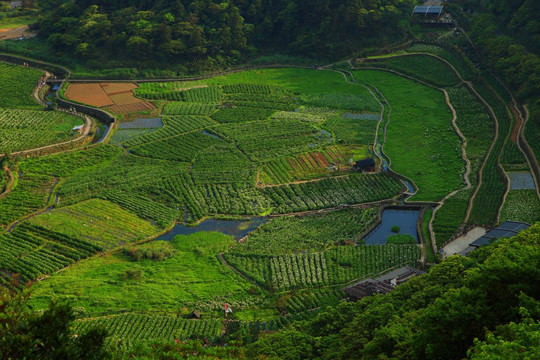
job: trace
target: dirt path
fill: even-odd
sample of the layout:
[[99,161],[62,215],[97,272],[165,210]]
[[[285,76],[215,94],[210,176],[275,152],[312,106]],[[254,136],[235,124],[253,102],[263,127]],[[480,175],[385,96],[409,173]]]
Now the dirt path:
[[429,222],[428,227],[432,241],[432,247],[436,255],[437,252],[436,237],[435,233],[433,229],[433,223],[435,215],[440,208],[444,205],[445,201],[456,194],[460,191],[470,189],[471,187],[471,183],[469,177],[470,172],[471,168],[470,165],[470,161],[467,156],[466,151],[467,143],[467,139],[464,137],[456,123],[457,119],[457,114],[455,110],[450,101],[449,96],[446,90],[440,89],[444,94],[447,105],[450,109],[452,113],[452,125],[454,129],[462,141],[461,151],[462,153],[462,157],[466,164],[466,170],[463,177],[466,185],[464,188],[458,189],[453,191],[443,198],[433,212]]
[[5,196],[11,192],[12,187],[14,183],[14,178],[8,166],[7,166],[5,167],[4,168],[4,172],[8,180],[4,192],[3,191],[0,195],[0,199],[4,198]]

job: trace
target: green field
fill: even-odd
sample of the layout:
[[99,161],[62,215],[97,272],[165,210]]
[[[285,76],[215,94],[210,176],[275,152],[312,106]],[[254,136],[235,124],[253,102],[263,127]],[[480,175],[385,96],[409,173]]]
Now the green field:
[[508,220],[515,221],[525,222],[533,225],[535,222],[540,221],[540,202],[536,190],[510,190],[507,195],[506,200],[501,210],[499,222],[503,222]]
[[418,201],[422,200],[437,201],[452,191],[463,186],[463,177],[465,166],[460,153],[461,140],[455,132],[451,124],[452,116],[441,92],[395,75],[379,71],[366,71],[354,71],[354,76],[358,81],[369,83],[377,87],[386,98],[392,107],[392,116],[387,128],[387,141],[384,147],[384,151],[390,158],[392,162],[392,169],[412,179],[419,188],[418,192],[412,199]]
[[39,109],[42,107],[37,104],[32,95],[37,82],[43,74],[42,71],[27,67],[12,65],[4,63],[0,63],[0,108],[27,109]]
[[310,251],[320,251],[335,245],[362,243],[360,236],[366,229],[377,221],[376,209],[365,210],[361,209],[350,209],[321,214],[315,214],[302,217],[292,217],[286,216],[276,218],[260,227],[249,235],[246,241],[235,247],[234,251],[238,253],[275,254],[283,254]]
[[79,136],[78,132],[72,131],[73,127],[84,124],[81,118],[59,112],[47,112],[49,111],[0,109],[0,154],[13,152],[40,147],[51,144],[70,140]]
[[85,240],[103,247],[108,248],[139,240],[145,239],[159,232],[159,228],[139,218],[134,214],[121,208],[120,206],[100,199],[93,199],[59,209],[55,209],[30,219],[29,222],[52,230],[57,229],[61,229],[64,234]]
[[62,300],[68,300],[76,307],[82,307],[88,315],[105,313],[124,310],[155,311],[174,313],[189,313],[195,308],[207,314],[222,309],[224,301],[239,310],[261,305],[265,306],[265,297],[250,295],[248,291],[253,285],[219,262],[216,255],[225,250],[234,243],[231,237],[218,233],[197,233],[189,236],[177,236],[172,242],[153,242],[139,246],[143,248],[170,248],[175,252],[174,256],[163,261],[151,260],[142,260],[135,262],[121,252],[82,261],[34,286],[32,304],[38,308],[44,308],[53,296]]

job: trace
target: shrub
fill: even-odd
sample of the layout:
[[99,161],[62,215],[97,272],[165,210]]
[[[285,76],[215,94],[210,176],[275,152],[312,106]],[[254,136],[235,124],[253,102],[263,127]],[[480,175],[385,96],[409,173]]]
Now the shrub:
[[411,235],[407,234],[396,234],[398,235],[394,235],[387,237],[386,242],[386,244],[402,245],[405,244],[416,244],[417,242],[415,238]]
[[394,233],[399,233],[400,231],[400,227],[396,225],[395,225],[391,227],[391,231]]

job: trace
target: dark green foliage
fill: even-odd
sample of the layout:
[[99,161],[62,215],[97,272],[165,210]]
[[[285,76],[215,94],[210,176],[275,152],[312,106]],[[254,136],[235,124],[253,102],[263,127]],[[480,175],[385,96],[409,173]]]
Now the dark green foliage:
[[[252,356],[274,354],[274,349],[287,348],[293,332],[298,333],[310,346],[306,351],[321,358],[344,359],[377,358],[412,359],[453,359],[464,358],[468,349],[475,345],[475,338],[480,339],[468,355],[474,355],[476,359],[491,359],[488,354],[501,354],[518,351],[534,354],[536,340],[530,341],[540,318],[540,288],[537,280],[540,276],[540,224],[510,239],[501,239],[491,245],[471,253],[471,258],[454,256],[433,267],[428,274],[410,280],[384,296],[367,297],[355,303],[344,303],[321,312],[316,318],[291,329],[261,339],[249,347]],[[486,341],[486,330],[502,335],[497,339],[488,332]],[[317,338],[317,343],[312,342],[312,338]],[[290,357],[279,354],[286,359]],[[508,350],[511,345],[514,351]]]
[[[107,334],[102,327],[89,327],[83,332],[75,335],[69,327],[75,318],[74,311],[68,304],[52,301],[42,313],[33,312],[29,307],[27,302],[30,294],[28,290],[14,291],[2,286],[0,290],[0,318],[2,319],[0,329],[0,358],[5,359],[40,359],[44,360],[67,359],[110,359],[110,354],[104,345]],[[10,288],[12,289],[20,287],[16,285]]]
[[499,1],[491,1],[489,7],[492,13],[487,13],[474,17],[471,22],[471,29],[470,36],[478,47],[487,55],[488,63],[501,74],[508,85],[517,92],[518,97],[525,99],[530,97],[537,98],[540,93],[540,80],[537,75],[540,70],[538,27],[537,19],[540,15],[540,9],[537,2],[533,0],[519,1],[503,0]]
[[174,255],[174,249],[169,247],[153,248],[148,248],[133,247],[129,248],[124,248],[123,253],[130,257],[134,261],[138,261],[146,259],[160,261],[162,261]]
[[398,234],[387,237],[386,242],[386,244],[402,245],[405,244],[416,244],[417,242],[415,238],[411,235],[407,234]]
[[244,122],[268,119],[276,110],[270,109],[251,107],[232,107],[228,108],[224,107],[210,117],[221,123],[231,123]]
[[[105,74],[111,76],[140,74],[149,77],[168,77],[194,70],[202,72],[223,68],[241,61],[267,49],[314,58],[327,58],[344,56],[367,46],[375,46],[380,40],[392,42],[401,38],[408,30],[408,25],[401,20],[408,17],[414,2],[409,0],[404,1],[376,0],[350,3],[342,0],[316,4],[296,0],[270,3],[258,2],[204,2],[196,1],[143,3],[139,1],[109,2],[87,0],[50,7],[37,24],[41,40],[57,52],[74,58],[92,68],[122,68]],[[156,63],[165,64],[168,70],[138,71],[142,68],[157,68]]]

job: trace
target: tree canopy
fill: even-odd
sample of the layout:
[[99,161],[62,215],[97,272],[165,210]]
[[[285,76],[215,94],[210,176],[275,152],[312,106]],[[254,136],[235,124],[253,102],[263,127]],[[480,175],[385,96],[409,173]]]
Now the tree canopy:
[[258,54],[268,53],[277,50],[282,53],[313,58],[337,58],[382,42],[399,40],[407,33],[408,24],[402,20],[408,16],[414,0],[325,0],[309,1],[303,0],[249,1],[243,0],[216,2],[212,0],[178,0],[170,2],[137,0],[119,1],[86,0],[73,2],[65,2],[61,0],[50,0],[41,3],[43,16],[35,26],[40,29],[39,36],[45,39],[57,53],[78,57],[82,62],[95,67],[114,65],[144,67],[181,65],[188,69],[202,69],[230,65]]

